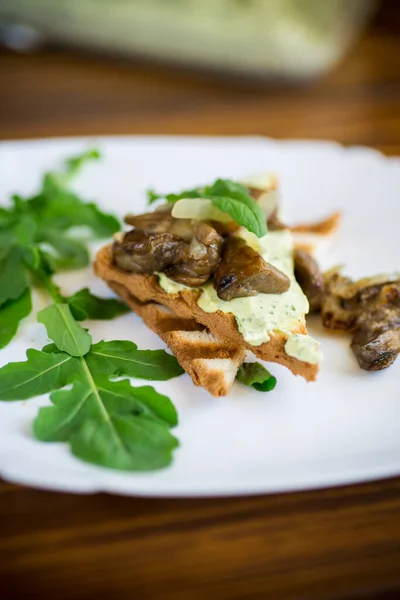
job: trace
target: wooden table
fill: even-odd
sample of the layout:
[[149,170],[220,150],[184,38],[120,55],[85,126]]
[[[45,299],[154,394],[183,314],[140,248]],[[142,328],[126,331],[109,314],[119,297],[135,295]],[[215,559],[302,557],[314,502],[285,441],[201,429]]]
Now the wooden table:
[[[135,600],[158,598],[165,600],[208,599],[400,598],[400,480],[389,480],[358,486],[268,497],[192,500],[134,499],[104,495],[78,496],[37,491],[0,482],[0,598],[128,598]],[[54,50],[27,56],[0,53],[0,138],[136,133],[193,134],[260,134],[278,137],[332,138],[346,144],[368,144],[391,154],[400,154],[400,17],[399,2],[387,0],[375,24],[349,55],[345,62],[323,80],[299,87],[246,85],[238,81],[223,82],[198,75]]]

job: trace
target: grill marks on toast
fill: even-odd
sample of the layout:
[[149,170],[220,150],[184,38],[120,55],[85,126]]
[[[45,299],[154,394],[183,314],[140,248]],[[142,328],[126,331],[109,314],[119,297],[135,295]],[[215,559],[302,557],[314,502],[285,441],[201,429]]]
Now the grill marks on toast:
[[171,309],[159,303],[151,301],[143,302],[139,300],[123,286],[115,282],[109,282],[110,287],[135,311],[154,332],[158,334],[169,347],[183,368],[190,376],[195,384],[204,388],[214,396],[223,396],[227,394],[235,380],[238,369],[244,360],[246,352],[243,347],[231,346],[220,341],[201,324],[192,319],[181,318],[175,315]]
[[[201,310],[197,303],[199,292],[195,290],[187,290],[178,294],[168,294],[161,289],[156,276],[123,272],[113,264],[111,246],[100,249],[94,264],[94,271],[138,314],[142,317],[147,325],[168,343],[165,336],[170,331],[204,331],[211,332],[219,342],[221,350],[229,350],[229,357],[237,367],[241,365],[234,351],[240,350],[241,354],[249,350],[259,359],[269,362],[276,362],[289,368],[293,374],[302,376],[308,381],[315,381],[318,371],[318,365],[306,363],[288,355],[284,348],[287,337],[280,331],[270,332],[270,341],[256,347],[248,344],[239,332],[233,314],[219,312],[207,313]],[[228,394],[232,379],[230,370],[226,368],[221,385],[210,386],[208,378],[205,385],[200,382],[206,379],[204,375],[191,377],[198,385],[202,385],[214,395]],[[185,355],[177,347],[177,358],[184,369],[192,375],[195,369],[198,374],[198,363],[192,364],[194,360],[209,360],[203,356]],[[307,333],[304,318],[290,333]],[[219,359],[225,357],[210,355],[209,359]],[[206,363],[207,367],[215,368],[215,363]],[[196,343],[196,350],[201,347]]]

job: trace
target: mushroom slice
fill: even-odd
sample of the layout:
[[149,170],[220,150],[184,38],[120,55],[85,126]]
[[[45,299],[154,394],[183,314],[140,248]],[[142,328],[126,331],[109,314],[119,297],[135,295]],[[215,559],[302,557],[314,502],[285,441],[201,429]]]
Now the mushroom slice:
[[150,274],[156,271],[163,271],[173,261],[180,246],[185,245],[180,239],[168,233],[147,234],[139,230],[135,230],[126,233],[121,241],[115,241],[113,245],[113,255],[115,263],[123,270],[138,273],[143,273]]
[[390,328],[384,327],[377,330],[371,329],[360,329],[354,334],[351,345],[353,351],[361,368],[370,371],[376,371],[384,369],[390,366],[396,359],[400,352],[400,327]]
[[286,275],[264,260],[261,255],[248,245],[239,237],[230,237],[225,242],[222,251],[221,260],[217,268],[214,279],[214,286],[220,299],[228,301],[234,298],[253,296],[260,292],[279,294],[289,290],[290,280]]
[[333,329],[344,329],[353,333],[351,346],[361,368],[370,371],[376,371],[389,367],[396,359],[400,352],[400,279],[398,274],[390,275],[379,275],[354,281],[335,272],[325,276],[325,295],[322,301],[321,313],[325,327]]
[[389,285],[400,288],[400,274],[396,273],[392,274],[381,274],[371,277],[367,277],[354,281],[337,273],[325,273],[325,280],[330,293],[338,297],[345,302],[351,302],[367,304],[379,294],[384,287]]
[[124,220],[126,224],[130,225],[136,229],[149,233],[163,233],[167,232],[172,222],[172,218],[171,213],[172,207],[169,207],[169,210],[161,211],[157,211],[136,215],[129,214],[125,216]]
[[205,283],[214,272],[220,259],[222,240],[221,236],[217,232],[210,224],[203,222],[199,222],[192,226],[193,236],[190,244],[182,244],[179,249],[171,265],[165,270],[165,274],[176,282],[192,287],[196,287]]
[[[114,262],[122,269],[127,271],[150,274],[156,272],[162,272],[175,281],[191,287],[200,285],[206,282],[214,272],[220,259],[221,246],[223,240],[216,230],[209,224],[204,222],[190,223],[190,229],[181,221],[174,219],[167,232],[161,232],[159,228],[157,232],[135,229],[123,235],[122,239],[117,239],[113,245]],[[149,222],[146,215],[140,215],[138,219],[142,216]],[[134,219],[137,225],[136,216]]]
[[176,219],[171,215],[172,206],[168,206],[163,210],[155,210],[154,212],[137,215],[127,215],[124,220],[128,224],[132,226],[137,230],[142,231],[147,234],[160,234],[169,233],[189,243],[193,236],[193,227],[190,219]]
[[316,311],[320,310],[321,304],[324,294],[324,279],[317,263],[307,252],[299,249],[294,249],[294,268],[295,276],[298,282],[309,302],[310,307],[310,311]]

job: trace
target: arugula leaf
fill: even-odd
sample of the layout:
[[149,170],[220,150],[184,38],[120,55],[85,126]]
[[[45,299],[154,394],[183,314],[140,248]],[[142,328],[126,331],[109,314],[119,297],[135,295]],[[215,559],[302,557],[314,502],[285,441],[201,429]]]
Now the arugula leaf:
[[34,219],[28,214],[23,214],[18,221],[14,229],[14,233],[16,242],[21,246],[28,246],[34,243],[37,227],[37,225]]
[[9,227],[12,222],[13,222],[14,218],[13,212],[3,207],[0,207],[0,228],[7,227]]
[[146,191],[147,199],[147,203],[150,205],[159,199],[163,198],[163,196],[158,194],[153,189],[149,189]]
[[[127,380],[111,382],[101,373],[92,373],[85,358],[74,358],[63,352],[52,353],[28,350],[26,362],[10,364],[0,369],[0,400],[25,399],[57,389],[50,395],[53,406],[41,408],[34,423],[34,435],[42,441],[68,441],[73,454],[86,461],[103,466],[123,470],[151,470],[166,466],[172,461],[172,452],[178,445],[176,438],[168,430],[177,423],[176,412],[170,400],[149,387],[133,388]],[[72,389],[59,389],[72,382]]]
[[126,376],[152,380],[167,380],[183,373],[183,369],[180,366],[175,357],[162,350],[138,350],[136,344],[130,341],[102,341],[92,346],[91,350],[87,357],[87,362],[89,367],[92,372],[100,373],[112,376],[117,376],[128,375]]
[[[8,364],[0,370],[0,400],[10,401],[26,399],[50,392],[53,405],[40,410],[34,426],[36,437],[45,440],[69,441],[72,453],[84,460],[107,467],[126,470],[147,470],[164,467],[172,461],[172,452],[178,443],[169,430],[178,423],[176,411],[169,399],[148,386],[133,388],[128,380],[114,381],[109,380],[123,373],[141,378],[166,380],[183,372],[175,358],[162,351],[141,351],[131,342],[101,342],[92,347],[92,338],[73,318],[108,318],[129,310],[118,300],[97,298],[86,288],[66,299],[51,278],[54,271],[66,266],[80,266],[88,263],[86,246],[66,233],[72,227],[85,226],[98,236],[107,236],[119,229],[119,223],[113,216],[102,213],[94,204],[84,202],[68,189],[70,179],[85,161],[98,156],[97,151],[90,151],[67,161],[64,171],[45,175],[40,193],[32,198],[13,197],[13,209],[0,211],[0,306],[0,347],[8,342],[16,332],[20,320],[31,311],[31,299],[27,276],[29,269],[35,282],[46,288],[54,302],[38,314],[38,321],[44,324],[54,343],[47,345],[42,351],[28,350],[26,362]],[[71,389],[61,389],[71,383]]]
[[18,247],[10,246],[0,262],[0,306],[4,304],[7,300],[14,300],[21,296],[28,286],[27,272]]
[[[0,369],[0,400],[25,399],[51,391],[52,406],[41,408],[34,423],[34,433],[37,438],[44,441],[68,441],[73,454],[88,462],[107,467],[123,470],[151,470],[165,467],[172,461],[172,453],[179,443],[169,430],[177,424],[177,413],[170,400],[148,386],[133,388],[128,380],[110,381],[103,372],[90,369],[89,353],[86,357],[75,358],[58,350],[53,344],[47,346],[44,351],[28,350],[26,362],[10,364]],[[71,389],[60,389],[69,383],[73,384]],[[162,371],[157,378],[164,379]]]
[[119,300],[115,299],[101,298],[91,294],[88,288],[84,288],[66,299],[69,305],[74,318],[79,321],[90,319],[104,320],[112,319],[118,316],[126,313],[130,311],[129,307]]
[[14,229],[11,227],[6,229],[0,230],[0,262],[4,259],[9,252],[14,242],[15,236]]
[[59,349],[66,352],[70,355],[76,357],[83,356],[89,352],[91,346],[92,338],[75,320],[72,315],[69,305],[65,303],[55,303],[38,312],[37,320],[45,325],[48,335],[54,342]]
[[52,393],[50,399],[53,405],[40,408],[33,427],[35,437],[42,441],[68,441],[70,434],[85,421],[85,419],[97,416],[97,410],[93,411],[93,405],[88,401],[94,391],[83,381],[75,381],[71,390],[60,390]]
[[35,271],[39,269],[41,262],[41,258],[40,249],[34,245],[29,246],[22,246],[19,248],[22,261],[27,268],[31,271],[33,276],[35,275]]
[[30,290],[28,288],[18,299],[6,302],[0,309],[0,349],[6,346],[16,334],[20,321],[24,318],[29,315],[32,309],[31,296]]
[[59,171],[46,173],[43,178],[42,190],[42,194],[49,196],[56,194],[69,186],[70,182],[78,173],[85,164],[90,161],[99,159],[101,157],[100,152],[96,149],[89,149],[78,155],[65,159],[64,168]]
[[[45,248],[48,244],[52,247],[49,251],[44,250],[53,271],[55,271],[72,268],[80,268],[88,265],[90,260],[88,251],[84,244],[67,236],[59,231],[49,229],[41,233],[40,240],[41,244],[45,243]],[[55,253],[51,252],[54,248]]]
[[152,470],[166,466],[172,461],[172,452],[178,445],[176,438],[170,434],[169,428],[176,423],[176,415],[169,400],[146,387],[136,389],[130,386],[128,381],[111,382],[100,374],[92,373],[85,358],[81,358],[83,378],[74,382],[72,389],[57,391],[50,396],[53,406],[41,408],[34,424],[35,437],[44,441],[69,441],[72,453],[84,460],[98,465],[121,470]]
[[[103,405],[108,414],[112,416],[144,416],[161,422],[165,421],[169,426],[175,426],[177,422],[176,411],[168,398],[159,394],[151,387],[133,388],[127,380],[111,382],[105,378],[95,382],[97,391],[93,390],[85,381],[76,381],[71,390],[62,390],[53,393],[50,398],[53,406],[41,408],[34,424],[34,433],[37,438],[44,441],[67,441],[72,433],[88,419],[102,419],[101,406],[96,395],[100,398]],[[151,402],[155,400],[155,410],[151,409]]]
[[66,171],[69,176],[75,176],[79,171],[87,162],[100,159],[101,157],[99,150],[94,148],[85,151],[81,154],[67,159],[65,164],[66,166]]
[[236,378],[245,385],[252,387],[258,391],[265,392],[271,391],[275,388],[277,381],[275,377],[261,364],[257,362],[250,363],[243,363],[239,369]]
[[96,381],[97,386],[105,404],[111,413],[120,415],[129,414],[142,414],[166,422],[172,427],[177,425],[178,421],[177,411],[169,398],[158,393],[150,386],[132,387],[128,380],[110,381],[105,378],[99,377]]
[[155,191],[151,189],[147,190],[147,201],[149,205],[160,199],[165,199],[169,203],[173,203],[181,199],[186,198],[200,198],[204,197],[204,190],[200,188],[193,188],[195,189],[185,190],[177,194],[167,194],[165,195],[156,193]]
[[10,363],[0,369],[0,400],[6,400],[11,401],[28,399],[51,391],[64,386],[73,380],[78,378],[81,371],[80,365],[78,360],[65,353],[60,352],[55,354],[29,349],[26,354],[28,361],[16,363]]
[[[87,160],[99,157],[98,150],[89,150],[81,155],[68,159],[64,170],[58,173],[46,173],[41,190],[35,197],[25,199],[17,195],[12,196],[13,209],[0,209],[0,306],[9,301],[18,299],[28,287],[27,271],[33,271],[34,281],[42,264],[46,263],[49,272],[55,272],[62,269],[86,266],[89,262],[89,255],[85,244],[78,240],[64,234],[64,232],[74,226],[83,226],[89,228],[96,236],[107,237],[119,229],[119,223],[113,216],[101,212],[95,204],[84,202],[67,188],[70,180]],[[40,249],[42,243],[44,248]]]
[[19,219],[15,219],[4,229],[0,229],[0,260],[4,260],[13,248],[15,254],[17,254],[16,250],[19,250],[20,255],[24,253],[34,241],[36,230],[36,222],[27,214],[21,214]]
[[189,190],[185,190],[181,192],[178,194],[168,194],[164,197],[168,203],[173,203],[181,199],[188,198],[200,198],[204,197],[204,190],[203,190],[199,188]]
[[59,189],[53,193],[51,199],[40,212],[40,221],[43,229],[55,229],[63,231],[73,227],[88,227],[98,238],[108,237],[120,229],[119,221],[113,216],[102,212],[94,203],[86,203],[70,192]]
[[37,221],[40,226],[42,234],[46,230],[53,230],[64,231],[72,227],[88,227],[97,237],[108,237],[120,228],[118,220],[111,215],[104,213],[93,203],[85,202],[69,189],[70,182],[84,164],[89,160],[99,158],[100,154],[97,150],[88,150],[80,155],[67,159],[64,169],[59,172],[46,173],[43,179],[42,188],[37,195],[26,200],[15,197],[18,201],[18,205],[24,210],[29,212]]
[[96,419],[86,420],[83,424],[70,438],[71,451],[76,456],[90,463],[110,468],[127,471],[146,471],[158,469],[168,466],[172,459],[172,451],[179,445],[177,439],[171,435],[168,426],[163,423],[155,421],[144,416],[112,416],[107,419]]
[[14,215],[19,213],[23,215],[26,211],[27,207],[25,199],[21,196],[17,194],[13,194],[11,197],[11,200],[13,207],[12,211]]

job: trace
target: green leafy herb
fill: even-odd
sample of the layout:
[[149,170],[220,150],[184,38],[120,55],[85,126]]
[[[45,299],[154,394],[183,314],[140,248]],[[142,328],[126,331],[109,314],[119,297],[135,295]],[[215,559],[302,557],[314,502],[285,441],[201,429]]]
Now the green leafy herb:
[[[82,424],[86,419],[96,415],[96,410],[100,407],[93,402],[95,393],[93,389],[83,380],[74,382],[72,390],[62,390],[55,392],[51,395],[52,406],[42,408],[35,422],[34,429],[36,437],[46,441],[66,441],[74,430]],[[135,388],[131,386],[128,380],[116,381],[115,382],[100,378],[96,383],[96,390],[109,414],[122,417],[127,416],[143,416],[166,424],[171,427],[177,425],[177,413],[168,397],[159,394],[152,388],[147,386]],[[154,400],[154,411],[151,401]]]
[[169,398],[156,392],[151,386],[132,387],[128,380],[110,381],[106,378],[100,378],[97,381],[97,387],[109,409],[114,413],[122,415],[135,414],[142,414],[151,418],[166,422],[169,426],[173,427],[178,424],[178,417],[176,409]]
[[[146,191],[147,195],[147,203],[150,205],[160,199],[165,198],[161,195],[157,194],[154,190],[150,189]],[[1,218],[1,214],[0,216]]]
[[69,305],[65,303],[55,303],[50,305],[38,313],[37,320],[45,325],[49,337],[52,338],[58,349],[67,352],[70,356],[78,357],[86,355],[90,350],[92,339],[90,335],[77,323],[72,315]]
[[9,300],[13,300],[21,296],[28,286],[27,270],[23,262],[21,253],[18,247],[11,246],[8,251],[0,262],[0,306]]
[[66,161],[66,172],[69,177],[75,176],[86,163],[93,160],[97,160],[101,158],[100,150],[94,149],[89,149],[81,154],[73,157],[68,158]]
[[84,288],[66,299],[73,315],[76,320],[80,321],[88,319],[101,320],[105,320],[112,319],[120,315],[130,312],[130,310],[128,306],[119,300],[115,299],[111,299],[101,298],[91,294],[88,288]]
[[78,268],[86,266],[89,262],[89,254],[85,245],[79,241],[69,237],[65,234],[58,231],[49,229],[44,232],[40,238],[41,242],[41,246],[52,269],[55,272],[60,270]]
[[24,318],[29,315],[32,309],[31,297],[31,293],[28,288],[19,298],[7,302],[1,307],[0,314],[0,349],[6,346],[16,334],[20,321]]
[[[34,424],[34,433],[37,438],[44,441],[68,441],[73,454],[85,461],[107,467],[124,470],[151,470],[167,466],[172,461],[172,452],[178,445],[176,438],[170,434],[170,428],[177,424],[176,410],[168,398],[159,394],[149,386],[133,388],[128,380],[114,381],[109,378],[121,375],[122,347],[126,349],[125,361],[131,361],[130,348],[125,342],[112,342],[120,350],[118,358],[114,359],[110,353],[107,357],[107,372],[100,368],[97,343],[86,356],[74,357],[51,344],[41,351],[27,350],[27,362],[8,364],[0,370],[0,400],[28,399],[37,395],[53,391],[51,398],[53,406],[41,408]],[[135,358],[138,364],[144,364],[141,354],[146,358],[146,368],[137,375],[143,378],[166,379],[174,376],[181,371],[174,358],[162,351],[136,351]],[[164,355],[163,367],[159,369],[160,355]],[[72,389],[62,389],[68,384],[72,384]]]
[[181,199],[186,198],[200,198],[204,197],[204,190],[203,190],[199,188],[189,190],[185,190],[181,192],[178,194],[167,194],[166,197],[165,197],[168,203],[173,203]]
[[244,384],[252,387],[258,391],[265,392],[271,391],[275,388],[277,381],[275,377],[261,364],[257,362],[251,363],[243,363],[239,369],[237,375],[237,379]]
[[76,322],[88,318],[111,318],[129,310],[120,301],[95,297],[86,288],[66,298],[52,279],[52,274],[61,268],[82,266],[88,263],[88,251],[81,239],[74,238],[70,228],[84,226],[97,236],[108,236],[120,227],[115,218],[103,213],[93,204],[85,203],[68,189],[70,179],[86,160],[99,157],[95,150],[68,160],[63,172],[46,174],[40,193],[28,200],[14,195],[12,209],[0,209],[0,347],[6,346],[16,332],[19,321],[31,312],[31,297],[28,274],[37,285],[44,286],[54,302],[38,313],[37,320],[44,324],[52,341],[40,351],[29,349],[26,362],[11,363],[0,369],[0,401],[26,400],[48,392],[53,406],[41,408],[34,424],[34,434],[39,440],[68,442],[73,454],[85,461],[106,467],[124,470],[150,470],[164,467],[172,461],[172,453],[179,443],[169,430],[177,424],[177,413],[171,401],[148,386],[134,388],[127,379],[115,381],[116,377],[124,375],[153,380],[167,380],[183,372],[175,358],[163,351],[138,350],[134,343],[126,341],[101,342],[93,346],[91,335]]
[[[85,202],[68,188],[72,179],[87,161],[99,158],[99,151],[91,150],[67,160],[63,169],[58,172],[45,174],[39,193],[29,199],[16,195],[12,196],[10,209],[0,208],[0,328],[0,347],[9,342],[16,333],[19,320],[27,315],[30,305],[23,295],[32,282],[43,280],[43,273],[48,275],[60,270],[83,267],[89,264],[89,254],[86,244],[88,240],[82,241],[82,234],[78,239],[75,229],[84,227],[93,237],[108,237],[120,228],[118,220],[111,215],[104,213],[93,203]],[[46,283],[51,293],[55,292],[55,286],[48,279]],[[60,293],[57,300],[63,301]]]
[[91,353],[87,356],[87,361],[90,368],[93,372],[111,375],[112,374],[120,376],[125,375],[131,377],[136,377],[151,380],[166,380],[181,374],[183,370],[180,366],[175,357],[166,353],[162,350],[138,350],[136,344],[130,341],[102,341],[92,346]]
[[154,190],[147,190],[147,196],[148,204],[151,204],[160,199],[165,199],[169,203],[173,203],[181,199],[186,198],[200,198],[204,197],[204,189],[198,188],[192,189],[183,191],[178,194],[168,194],[164,195],[156,193]]
[[90,149],[78,155],[66,159],[63,168],[56,172],[46,172],[43,177],[42,188],[39,194],[31,199],[31,203],[37,208],[45,206],[48,200],[57,195],[67,192],[72,179],[77,175],[84,165],[93,160],[98,160],[101,156],[97,149]]
[[24,400],[50,392],[55,389],[59,389],[75,379],[80,371],[80,367],[79,360],[67,354],[61,352],[57,353],[50,353],[29,349],[26,354],[28,361],[16,363],[10,363],[0,369],[0,400],[7,401]]
[[95,236],[102,237],[107,237],[111,235],[120,228],[118,220],[112,216],[102,213],[94,203],[85,203],[72,193],[61,190],[55,190],[48,198],[48,202],[37,212],[40,217],[43,230],[59,230],[64,231],[73,227],[85,227],[90,229]]
[[13,217],[12,213],[8,210],[2,207],[0,207],[0,228],[10,227],[12,223],[13,219]]
[[[84,461],[105,467],[127,471],[149,471],[166,467],[171,463],[173,451],[179,444],[176,438],[172,435],[167,425],[144,416],[125,416],[111,415],[104,409],[103,419],[98,417],[88,420],[70,436],[71,450],[73,454]],[[100,405],[100,400],[96,397],[96,403]]]
[[28,246],[34,243],[36,235],[37,229],[37,224],[33,217],[26,213],[27,214],[22,214],[16,223],[14,229],[14,234],[16,243],[21,246]]
[[237,223],[256,235],[258,237],[263,237],[267,232],[267,228],[265,215],[258,203],[250,196],[247,189],[242,185],[234,181],[223,179],[218,179],[211,185],[201,188],[195,188],[190,190],[186,190],[177,194],[158,195],[152,189],[148,193],[148,201],[150,204],[156,200],[164,198],[169,202],[175,202],[184,198],[206,198],[211,199],[214,205],[224,212],[229,214]]
[[211,186],[205,188],[206,197],[211,198],[214,205],[218,207],[221,211],[228,213],[237,223],[258,237],[263,237],[267,232],[267,228],[265,215],[257,202],[251,197],[246,189],[238,183],[228,180],[219,179]]

